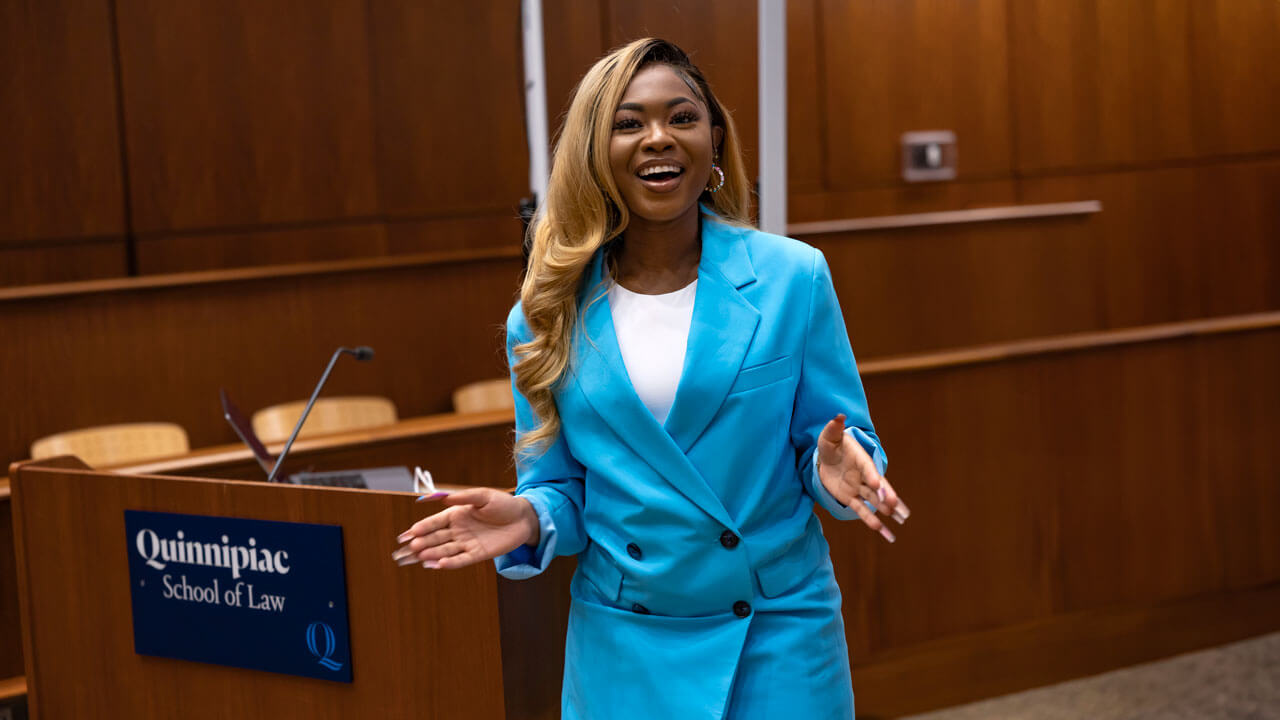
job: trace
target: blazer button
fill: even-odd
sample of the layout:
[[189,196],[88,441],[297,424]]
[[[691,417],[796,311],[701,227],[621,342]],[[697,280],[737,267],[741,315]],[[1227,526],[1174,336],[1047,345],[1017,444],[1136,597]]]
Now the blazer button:
[[639,546],[634,543],[627,544],[626,550],[630,557],[636,560],[640,560],[643,554]]
[[739,544],[740,538],[730,530],[725,530],[720,537],[720,542],[725,549],[733,549]]
[[733,611],[736,616],[740,618],[744,618],[750,615],[752,610],[750,604],[744,601],[737,601],[733,606]]
[[632,607],[633,612],[640,614],[647,615],[651,612],[644,606],[638,603],[634,603]]

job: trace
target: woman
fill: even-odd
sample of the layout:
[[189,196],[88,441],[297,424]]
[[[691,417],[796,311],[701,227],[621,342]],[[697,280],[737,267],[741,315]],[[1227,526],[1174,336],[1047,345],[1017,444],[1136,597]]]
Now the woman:
[[749,193],[733,122],[683,51],[668,42],[645,38],[600,59],[579,84],[558,143],[546,202],[532,228],[533,249],[520,300],[507,319],[508,353],[515,388],[518,488],[514,497],[493,489],[468,489],[446,498],[447,509],[417,523],[401,537],[396,561],[451,569],[493,558],[502,574],[516,579],[540,573],[556,555],[578,555],[565,654],[563,718],[852,718],[853,700],[838,589],[813,502],[840,519],[858,518],[893,541],[875,511],[904,522],[908,512],[884,478],[885,455],[874,432],[827,266],[820,252],[802,243],[752,230],[747,221]]

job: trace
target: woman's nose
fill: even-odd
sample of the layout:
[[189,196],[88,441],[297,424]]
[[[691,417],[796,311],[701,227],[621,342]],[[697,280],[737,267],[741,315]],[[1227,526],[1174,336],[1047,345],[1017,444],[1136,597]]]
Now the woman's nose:
[[665,123],[657,122],[649,124],[644,140],[643,147],[644,150],[655,152],[661,152],[674,146],[673,140]]

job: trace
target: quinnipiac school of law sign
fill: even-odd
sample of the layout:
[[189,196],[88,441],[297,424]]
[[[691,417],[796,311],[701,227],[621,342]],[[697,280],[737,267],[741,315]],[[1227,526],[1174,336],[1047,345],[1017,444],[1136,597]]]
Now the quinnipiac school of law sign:
[[131,588],[135,651],[139,654],[261,670],[351,683],[352,676],[342,531],[340,526],[126,510],[125,519]]

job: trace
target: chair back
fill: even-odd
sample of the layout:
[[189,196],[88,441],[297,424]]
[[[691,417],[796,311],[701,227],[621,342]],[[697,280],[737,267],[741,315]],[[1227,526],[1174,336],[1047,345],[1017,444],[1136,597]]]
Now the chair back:
[[[355,429],[394,424],[399,420],[394,403],[387,398],[372,396],[318,398],[299,434],[299,438],[336,433]],[[258,411],[252,417],[252,428],[264,444],[287,440],[307,404],[304,400],[271,406]]]
[[190,450],[187,432],[180,426],[172,423],[133,423],[93,427],[60,433],[38,439],[30,446],[33,460],[62,455],[75,455],[92,467],[96,468],[185,454]]
[[515,408],[509,377],[474,382],[457,388],[452,395],[454,410],[459,413],[470,413]]

